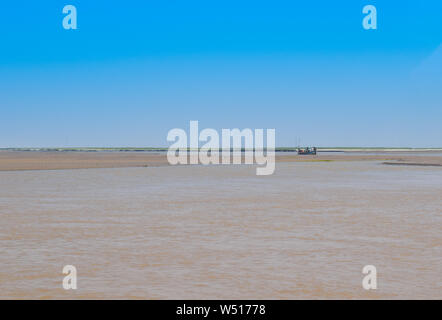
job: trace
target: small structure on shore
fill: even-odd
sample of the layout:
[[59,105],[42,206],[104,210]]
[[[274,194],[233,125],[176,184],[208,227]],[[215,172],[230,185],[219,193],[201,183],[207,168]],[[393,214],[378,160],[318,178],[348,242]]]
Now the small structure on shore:
[[297,151],[298,155],[316,155],[317,153],[317,148],[315,147],[310,147],[302,148],[298,147]]

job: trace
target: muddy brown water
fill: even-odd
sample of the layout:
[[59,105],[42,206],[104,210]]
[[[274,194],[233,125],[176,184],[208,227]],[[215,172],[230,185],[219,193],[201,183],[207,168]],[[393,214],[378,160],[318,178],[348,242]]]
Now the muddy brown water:
[[[342,162],[278,162],[273,176],[255,176],[255,167],[242,165],[218,166],[196,166],[25,171],[0,171],[0,298],[65,299],[89,298],[190,299],[232,299],[383,298],[442,299],[442,169],[437,167],[387,166],[378,161],[346,161]],[[376,266],[378,275],[378,290],[368,292],[362,288],[362,268],[369,264]],[[78,273],[78,289],[66,291],[62,287],[62,267],[67,264],[76,266]]]

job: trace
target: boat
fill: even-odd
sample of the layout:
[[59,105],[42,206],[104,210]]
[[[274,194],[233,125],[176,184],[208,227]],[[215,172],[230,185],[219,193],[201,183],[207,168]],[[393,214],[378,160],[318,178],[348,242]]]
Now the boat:
[[315,147],[307,147],[305,148],[298,148],[297,152],[299,156],[300,155],[316,155],[317,153],[317,148]]

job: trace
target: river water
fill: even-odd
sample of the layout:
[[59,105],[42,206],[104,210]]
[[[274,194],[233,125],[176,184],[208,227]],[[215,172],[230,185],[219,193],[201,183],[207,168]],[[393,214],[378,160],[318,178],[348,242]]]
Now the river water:
[[[0,298],[65,299],[89,298],[190,299],[222,299],[393,298],[442,298],[442,169],[437,167],[387,166],[375,161],[352,161],[348,162],[277,163],[275,175],[269,176],[256,176],[254,166],[197,166],[0,172]],[[377,290],[366,291],[362,287],[362,267],[373,264],[377,270]],[[62,268],[66,265],[75,265],[78,278],[78,290],[64,290]]]

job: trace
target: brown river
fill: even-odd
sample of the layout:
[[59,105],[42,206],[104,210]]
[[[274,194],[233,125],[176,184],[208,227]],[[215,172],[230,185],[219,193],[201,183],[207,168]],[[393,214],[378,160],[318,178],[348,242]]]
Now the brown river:
[[[278,162],[273,176],[256,176],[254,166],[197,166],[21,171],[0,171],[0,298],[65,299],[319,299],[349,298],[354,299],[442,299],[442,167],[388,166],[376,161],[337,162]],[[362,267],[373,264],[377,270],[377,289],[368,291],[362,288]],[[67,264],[77,268],[78,290],[64,290],[62,269]]]

